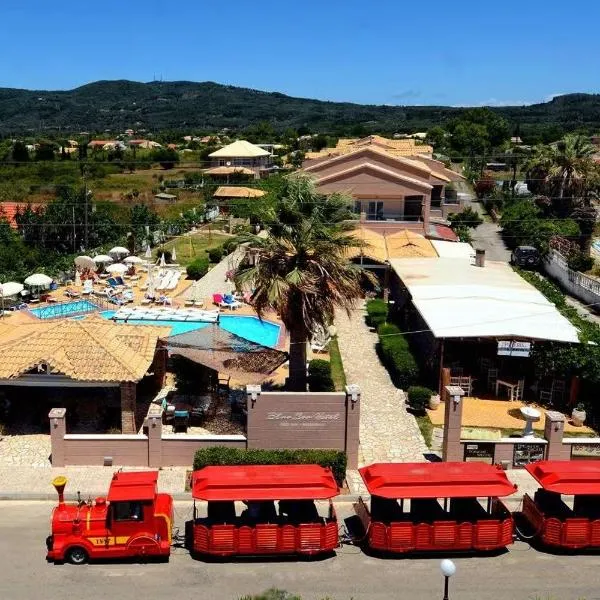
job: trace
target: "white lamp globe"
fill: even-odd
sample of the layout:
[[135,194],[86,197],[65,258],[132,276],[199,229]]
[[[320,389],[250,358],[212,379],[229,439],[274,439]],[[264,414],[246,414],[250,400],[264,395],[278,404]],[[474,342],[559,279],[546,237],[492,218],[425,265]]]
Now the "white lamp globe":
[[456,571],[456,567],[453,561],[445,559],[441,561],[440,566],[442,572],[445,577],[450,577],[454,575]]

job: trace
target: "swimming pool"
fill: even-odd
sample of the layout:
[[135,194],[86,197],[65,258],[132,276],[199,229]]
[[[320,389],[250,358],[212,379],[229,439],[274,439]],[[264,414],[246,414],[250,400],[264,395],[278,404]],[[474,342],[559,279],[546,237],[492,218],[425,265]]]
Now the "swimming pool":
[[[280,325],[267,321],[260,321],[257,317],[247,316],[220,315],[218,325],[223,329],[253,342],[270,347],[275,347],[279,341]],[[167,326],[171,328],[171,335],[176,335],[208,327],[211,323],[181,321],[128,319],[126,324],[141,325],[152,325]],[[112,319],[116,311],[105,311],[100,314],[104,319]]]
[[66,317],[83,313],[88,313],[97,310],[97,306],[89,300],[80,300],[72,302],[46,306],[30,309],[31,313],[40,319],[50,319],[60,317]]

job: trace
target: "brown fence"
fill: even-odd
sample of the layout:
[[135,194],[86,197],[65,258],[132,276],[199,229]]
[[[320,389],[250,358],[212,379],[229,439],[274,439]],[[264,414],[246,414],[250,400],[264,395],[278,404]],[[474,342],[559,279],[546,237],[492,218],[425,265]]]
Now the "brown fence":
[[162,466],[191,466],[196,449],[218,446],[244,448],[333,449],[346,451],[349,468],[356,468],[358,462],[360,389],[356,386],[348,386],[348,391],[336,393],[262,392],[259,386],[249,386],[247,401],[247,435],[210,435],[162,434],[162,408],[152,405],[145,422],[145,434],[104,435],[67,434],[66,429],[66,408],[54,408],[49,413],[53,466],[79,465]]

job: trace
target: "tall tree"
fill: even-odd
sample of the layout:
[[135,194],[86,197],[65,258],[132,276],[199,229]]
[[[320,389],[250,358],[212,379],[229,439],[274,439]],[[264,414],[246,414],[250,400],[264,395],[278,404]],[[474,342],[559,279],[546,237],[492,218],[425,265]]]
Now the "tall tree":
[[347,234],[344,220],[350,215],[348,208],[350,199],[341,195],[324,196],[317,192],[314,182],[305,176],[297,175],[288,178],[279,191],[268,220],[271,224],[268,238],[250,237],[247,256],[235,275],[235,281],[241,288],[253,290],[251,302],[260,317],[271,310],[278,314],[290,334],[290,353],[288,389],[306,391],[306,359],[307,343],[316,331],[331,324],[336,306],[351,311],[355,300],[362,295],[361,282],[364,276],[371,278],[363,269],[351,263],[346,257],[347,250],[362,244],[359,240]]

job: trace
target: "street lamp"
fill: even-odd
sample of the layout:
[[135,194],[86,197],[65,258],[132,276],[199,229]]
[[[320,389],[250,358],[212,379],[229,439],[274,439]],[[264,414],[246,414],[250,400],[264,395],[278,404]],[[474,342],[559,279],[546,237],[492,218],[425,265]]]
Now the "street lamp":
[[440,568],[445,579],[444,586],[444,593],[443,600],[449,600],[448,595],[448,590],[449,578],[454,575],[456,571],[456,567],[453,561],[447,559],[443,559],[440,564]]

